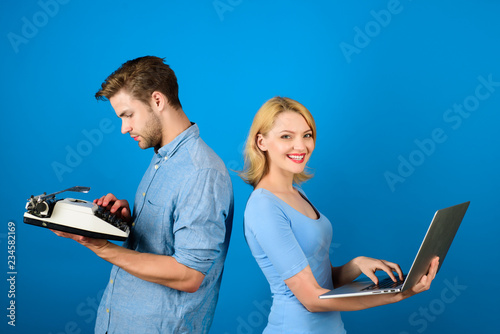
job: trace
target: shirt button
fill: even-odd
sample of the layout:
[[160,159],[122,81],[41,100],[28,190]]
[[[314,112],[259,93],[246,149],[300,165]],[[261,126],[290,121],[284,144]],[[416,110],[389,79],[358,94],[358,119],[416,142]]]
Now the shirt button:
[[113,279],[112,280],[111,278],[110,283],[113,284]]
[[159,165],[155,165],[155,169],[158,169],[159,167]]
[[107,308],[106,311],[108,314],[110,312],[109,308]]
[[165,158],[164,156],[164,160],[168,160],[168,159],[167,155]]
[[135,222],[134,223],[133,221],[132,226],[135,226]]
[[145,192],[143,192],[142,194],[143,198],[145,196]]

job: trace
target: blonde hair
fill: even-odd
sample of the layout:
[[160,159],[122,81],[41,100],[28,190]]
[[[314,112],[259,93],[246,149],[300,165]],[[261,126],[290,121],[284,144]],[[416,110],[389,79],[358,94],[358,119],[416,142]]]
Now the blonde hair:
[[[263,104],[256,114],[253,120],[246,143],[244,153],[244,162],[245,160],[244,170],[238,174],[245,182],[255,187],[259,182],[269,171],[268,161],[265,153],[259,149],[256,142],[258,134],[266,135],[271,130],[278,115],[286,111],[296,112],[303,116],[306,122],[312,131],[312,137],[315,144],[316,138],[316,128],[314,119],[308,109],[300,103],[292,99],[285,97],[274,97]],[[310,179],[313,175],[305,171],[294,175],[294,183],[299,184]]]

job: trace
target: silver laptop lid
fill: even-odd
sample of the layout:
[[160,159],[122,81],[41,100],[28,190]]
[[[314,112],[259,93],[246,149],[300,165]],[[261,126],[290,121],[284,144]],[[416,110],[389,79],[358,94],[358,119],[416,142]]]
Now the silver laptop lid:
[[469,201],[460,204],[439,210],[436,212],[413,263],[402,288],[403,291],[415,285],[428,270],[430,261],[436,256],[440,257],[438,271],[442,265],[446,255],[460,225],[470,203]]

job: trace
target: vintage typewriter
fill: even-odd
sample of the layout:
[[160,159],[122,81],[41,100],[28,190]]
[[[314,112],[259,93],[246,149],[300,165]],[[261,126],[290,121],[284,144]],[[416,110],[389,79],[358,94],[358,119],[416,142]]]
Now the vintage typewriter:
[[55,195],[68,191],[86,193],[91,189],[88,187],[81,187],[78,186],[50,194],[43,193],[37,196],[31,196],[28,200],[26,207],[27,212],[24,215],[24,223],[94,238],[122,241],[127,239],[130,231],[130,226],[118,217],[105,210],[105,208],[84,200],[68,198],[62,199],[56,199]]

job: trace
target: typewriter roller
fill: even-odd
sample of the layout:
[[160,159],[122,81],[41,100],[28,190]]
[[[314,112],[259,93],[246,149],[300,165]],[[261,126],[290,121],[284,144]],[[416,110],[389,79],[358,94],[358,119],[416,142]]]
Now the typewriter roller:
[[80,235],[94,238],[123,241],[127,239],[130,231],[129,225],[118,217],[105,210],[105,208],[84,200],[70,198],[60,199],[56,199],[55,195],[68,191],[86,193],[91,189],[87,187],[73,187],[68,189],[47,195],[46,193],[36,196],[31,196],[26,205],[27,212],[24,215],[24,223],[56,230]]

